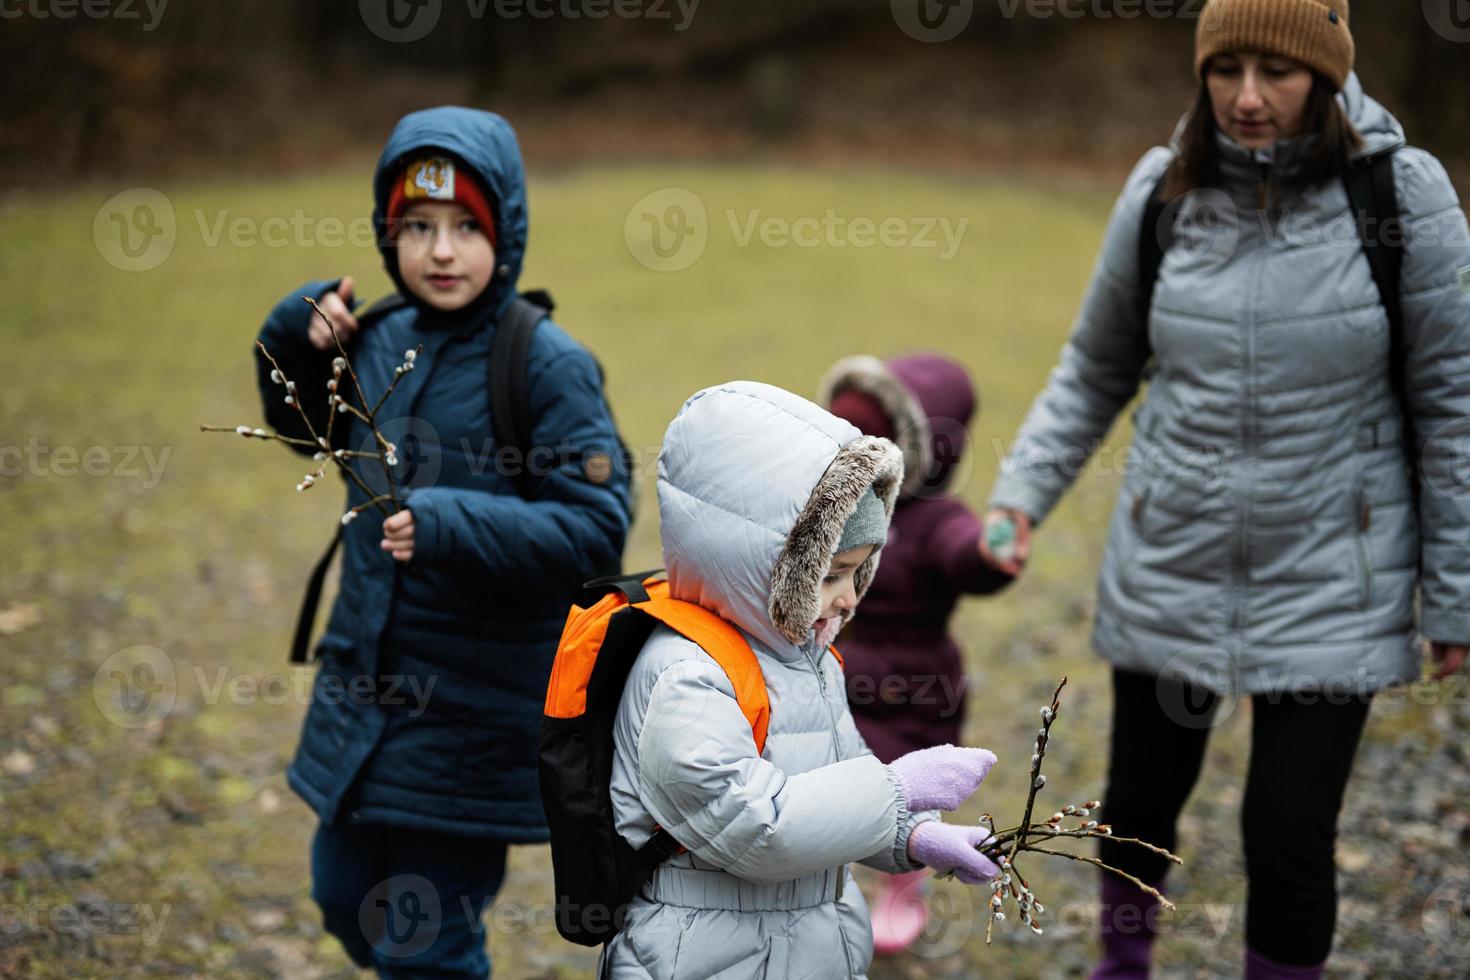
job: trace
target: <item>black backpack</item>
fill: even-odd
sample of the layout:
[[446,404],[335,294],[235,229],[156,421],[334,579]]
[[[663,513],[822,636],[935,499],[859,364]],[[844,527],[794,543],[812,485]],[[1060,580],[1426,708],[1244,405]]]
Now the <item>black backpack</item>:
[[[1411,495],[1417,512],[1419,476],[1413,418],[1407,398],[1408,383],[1401,292],[1401,279],[1405,234],[1398,201],[1393,170],[1393,150],[1352,161],[1341,176],[1351,206],[1360,240],[1390,323],[1390,380],[1403,417],[1402,441],[1410,474]],[[1139,265],[1138,318],[1146,348],[1149,344],[1148,318],[1161,265],[1168,246],[1173,216],[1180,202],[1166,202],[1163,191],[1168,171],[1155,185],[1145,208],[1137,244]],[[1156,367],[1151,353],[1143,376],[1150,379]]]
[[[515,450],[509,458],[526,460],[535,421],[531,416],[526,366],[531,343],[537,327],[556,307],[551,295],[543,290],[533,290],[518,294],[496,325],[487,368],[487,381],[493,439],[498,451]],[[310,638],[328,569],[341,541],[343,527],[339,525],[330,543],[313,568],[304,593],[291,648],[290,663],[308,663]],[[401,294],[394,293],[378,300],[357,316],[361,327],[409,304]],[[518,496],[531,500],[536,492],[533,477],[526,467],[517,467],[512,477]],[[619,466],[632,467],[628,449],[619,435]],[[604,373],[598,362],[599,378]]]

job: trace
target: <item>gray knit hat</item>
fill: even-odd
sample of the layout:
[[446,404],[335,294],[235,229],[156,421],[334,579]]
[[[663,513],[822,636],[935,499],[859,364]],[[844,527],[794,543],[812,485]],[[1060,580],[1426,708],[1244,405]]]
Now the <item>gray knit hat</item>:
[[872,488],[860,497],[856,508],[844,525],[841,536],[834,554],[869,545],[881,548],[886,542],[889,522],[884,506]]

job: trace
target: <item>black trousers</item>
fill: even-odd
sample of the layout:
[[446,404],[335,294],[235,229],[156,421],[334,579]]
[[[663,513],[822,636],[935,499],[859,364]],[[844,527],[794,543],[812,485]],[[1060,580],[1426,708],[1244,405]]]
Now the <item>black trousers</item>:
[[[1250,762],[1241,820],[1248,887],[1246,941],[1259,953],[1287,965],[1313,965],[1325,961],[1331,949],[1337,906],[1334,851],[1339,810],[1373,696],[1253,695]],[[1109,775],[1102,820],[1112,825],[1115,836],[1141,838],[1177,853],[1176,821],[1197,780],[1218,698],[1213,693],[1173,679],[1114,669],[1114,708]],[[1169,863],[1163,858],[1136,846],[1102,840],[1100,858],[1152,884],[1162,880]]]

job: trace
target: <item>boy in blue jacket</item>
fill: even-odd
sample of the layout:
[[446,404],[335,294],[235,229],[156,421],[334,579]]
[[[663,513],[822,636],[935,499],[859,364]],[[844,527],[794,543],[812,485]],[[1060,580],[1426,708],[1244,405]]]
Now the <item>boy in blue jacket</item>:
[[[349,457],[361,482],[347,481],[349,509],[391,491],[401,508],[385,519],[375,506],[344,524],[341,587],[318,652],[320,669],[288,782],[321,818],[312,851],[313,897],[354,962],[386,976],[486,977],[490,968],[480,918],[502,882],[507,845],[548,840],[536,774],[537,736],[549,672],[565,614],[583,582],[616,567],[629,526],[629,481],[624,467],[610,466],[621,450],[594,358],[556,325],[544,319],[533,333],[525,364],[531,457],[545,449],[525,497],[493,445],[487,365],[493,337],[515,295],[529,231],[523,168],[513,129],[499,115],[458,106],[410,113],[393,130],[375,170],[373,219],[386,269],[407,303],[360,327],[352,312],[353,280],[312,282],[288,296],[271,312],[260,335],[319,434],[325,431],[336,347],[327,325],[302,299],[313,297],[331,317],[368,399],[377,400],[406,359],[413,361],[379,411],[378,427],[397,450],[391,489],[379,459]],[[306,427],[263,356],[256,357],[267,419],[283,435],[306,438]],[[338,412],[331,448],[374,451],[373,436],[351,412]]]

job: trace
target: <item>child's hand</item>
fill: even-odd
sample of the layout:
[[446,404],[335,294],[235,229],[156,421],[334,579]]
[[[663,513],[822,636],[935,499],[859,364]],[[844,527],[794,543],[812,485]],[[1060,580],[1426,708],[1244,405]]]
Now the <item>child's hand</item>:
[[412,559],[414,544],[414,523],[411,511],[406,508],[384,520],[383,525],[384,538],[380,543],[381,549],[391,552],[393,559],[406,563]]
[[914,811],[938,809],[952,811],[958,807],[975,792],[996,761],[995,755],[986,749],[964,748],[947,744],[908,753],[890,763],[890,769],[897,775],[905,790],[909,810]]
[[907,849],[909,858],[932,869],[938,874],[952,873],[965,884],[978,885],[991,880],[1000,873],[996,865],[977,850],[991,838],[989,829],[979,826],[948,825],[937,820],[921,822],[910,834]]
[[[344,347],[360,326],[349,308],[353,297],[354,283],[352,276],[345,276],[336,290],[325,294],[318,304],[323,312],[330,318]],[[323,351],[335,351],[336,347],[331,330],[320,314],[313,312],[309,329],[309,340],[316,349]]]
[[1441,681],[1460,669],[1465,663],[1470,653],[1470,648],[1464,645],[1441,643],[1433,640],[1430,645],[1434,661],[1437,667],[1432,676],[1434,680]]
[[[980,535],[979,548],[981,557],[989,565],[1012,576],[1018,576],[1029,557],[1031,529],[1031,520],[1023,511],[997,508],[990,511],[984,519],[984,533]],[[999,542],[1002,538],[1010,538],[1009,546],[1002,549],[993,548],[991,540],[993,534]],[[1008,522],[1014,530],[1012,535],[1000,533]]]

